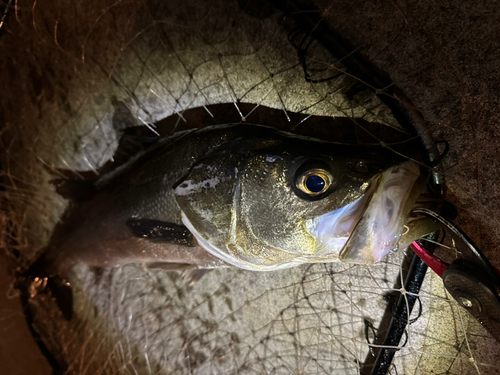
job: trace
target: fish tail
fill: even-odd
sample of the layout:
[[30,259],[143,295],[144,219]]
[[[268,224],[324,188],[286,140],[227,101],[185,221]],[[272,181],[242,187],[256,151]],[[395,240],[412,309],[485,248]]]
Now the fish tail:
[[[52,349],[47,345],[43,339],[46,335],[40,330],[40,326],[36,324],[37,316],[39,313],[36,308],[37,304],[33,304],[33,298],[40,293],[49,293],[54,297],[59,308],[66,319],[71,319],[71,312],[68,316],[68,299],[67,291],[61,293],[61,288],[54,287],[59,282],[49,281],[49,276],[44,276],[45,270],[46,257],[43,255],[26,270],[16,276],[15,283],[15,287],[20,291],[20,296],[21,304],[28,327],[33,337],[41,352],[46,358],[53,371],[52,375],[62,375],[67,373],[68,365],[63,357],[59,355],[60,351]],[[68,297],[72,300],[72,294]],[[66,302],[62,303],[63,299]]]
[[44,293],[48,293],[54,298],[56,303],[66,320],[71,320],[73,312],[73,297],[71,287],[66,277],[57,274],[54,270],[54,265],[44,252],[29,268],[16,277],[16,287],[28,302],[39,294]]

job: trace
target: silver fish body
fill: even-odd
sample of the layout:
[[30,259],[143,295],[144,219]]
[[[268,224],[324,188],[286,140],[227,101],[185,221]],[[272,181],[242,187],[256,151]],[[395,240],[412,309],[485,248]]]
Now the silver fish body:
[[[378,220],[376,210],[370,202],[380,201],[381,184],[398,170],[405,172],[391,182],[392,187],[402,185],[401,190],[390,203],[392,212],[384,217],[394,225],[390,236],[399,236],[409,209],[425,184],[426,176],[417,165],[381,148],[334,144],[257,125],[222,125],[186,132],[159,140],[156,145],[116,171],[102,177],[96,184],[96,193],[88,199],[73,205],[57,227],[45,252],[44,263],[52,274],[66,275],[76,263],[102,267],[115,267],[131,263],[153,264],[175,269],[184,267],[209,268],[231,265],[252,270],[274,270],[306,263],[336,261],[354,231],[368,239],[372,227],[380,232],[385,229],[371,225]],[[359,256],[369,244],[358,237],[353,251],[353,241],[349,241],[349,253],[358,263],[370,263],[384,256]],[[149,234],[184,227],[195,237],[192,241],[173,241]],[[130,222],[140,226],[157,223],[148,231],[136,233]],[[363,225],[363,230],[355,230],[358,225]],[[390,247],[397,248],[397,239]],[[364,212],[370,212],[371,217],[364,216]]]

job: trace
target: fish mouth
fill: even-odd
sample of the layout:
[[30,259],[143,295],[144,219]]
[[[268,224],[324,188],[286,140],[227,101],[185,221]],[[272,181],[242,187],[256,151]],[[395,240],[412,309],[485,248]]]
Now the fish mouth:
[[410,211],[426,184],[428,175],[425,170],[412,160],[387,168],[373,179],[367,192],[355,201],[339,209],[316,218],[306,223],[308,230],[317,239],[317,250],[313,257],[337,258],[344,262],[358,264],[372,264],[379,261],[385,256],[391,252],[399,249],[401,236],[405,230],[405,224]]

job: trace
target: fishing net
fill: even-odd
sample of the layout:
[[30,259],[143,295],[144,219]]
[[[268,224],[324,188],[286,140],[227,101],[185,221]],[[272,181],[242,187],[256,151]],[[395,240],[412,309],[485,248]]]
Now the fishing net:
[[[24,268],[39,255],[68,204],[48,181],[61,176],[61,170],[73,170],[77,179],[100,171],[112,159],[124,128],[144,125],[153,137],[192,127],[223,122],[259,123],[320,137],[382,145],[399,153],[416,139],[387,108],[387,100],[402,101],[399,91],[407,95],[406,111],[418,110],[425,121],[420,123],[421,137],[449,141],[450,151],[442,165],[448,188],[447,198],[458,206],[457,221],[495,265],[495,244],[500,240],[497,148],[498,128],[498,32],[494,27],[500,13],[493,5],[469,5],[456,1],[441,6],[428,1],[410,2],[318,1],[286,12],[265,1],[58,1],[3,1],[0,5],[0,82],[2,173],[0,242],[11,277],[5,276],[5,308],[0,306],[0,318],[5,330],[2,361],[13,355],[13,329],[21,331],[22,312],[14,309],[20,293],[12,288],[14,270]],[[418,293],[404,289],[410,255],[398,251],[374,266],[356,266],[339,263],[309,265],[268,273],[228,269],[214,269],[194,284],[177,273],[147,269],[140,265],[98,270],[79,265],[71,276],[75,316],[67,322],[49,295],[41,293],[28,301],[32,329],[56,368],[71,374],[331,374],[368,374],[381,344],[376,344],[393,319],[403,327],[402,339],[390,349],[395,355],[387,374],[497,374],[499,344],[448,295],[440,278],[429,270]],[[374,91],[369,82],[350,72],[347,61],[351,53],[361,55],[393,83]],[[336,56],[311,35],[319,26],[332,28],[351,45],[348,55]],[[293,17],[300,12],[313,14],[319,22],[308,29]],[[23,357],[44,366],[36,347]],[[411,313],[399,314],[398,301],[414,305]]]

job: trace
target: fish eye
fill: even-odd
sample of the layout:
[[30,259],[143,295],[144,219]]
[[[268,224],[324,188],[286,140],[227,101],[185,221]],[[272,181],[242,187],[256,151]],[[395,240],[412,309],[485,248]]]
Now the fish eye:
[[330,172],[325,169],[319,168],[314,168],[307,170],[299,175],[296,181],[296,187],[301,191],[311,196],[316,196],[326,192],[333,182],[333,178]]

